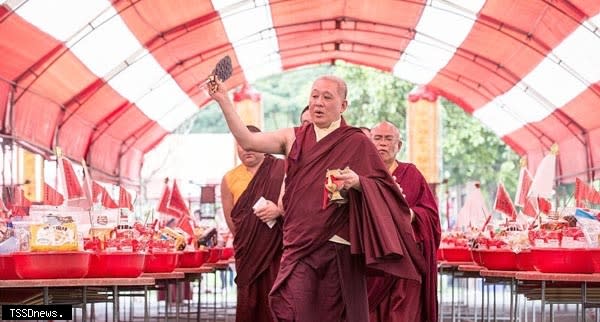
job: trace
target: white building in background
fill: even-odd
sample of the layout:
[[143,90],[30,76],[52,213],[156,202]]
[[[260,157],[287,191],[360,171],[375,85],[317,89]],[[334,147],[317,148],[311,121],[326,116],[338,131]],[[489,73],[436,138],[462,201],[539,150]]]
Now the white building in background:
[[235,142],[231,133],[224,134],[189,134],[185,135],[175,134],[168,135],[161,143],[145,155],[141,175],[144,198],[151,203],[159,199],[164,186],[164,179],[168,177],[171,181],[175,178],[184,198],[198,201],[200,194],[200,186],[208,184],[220,184],[223,175],[236,165]]

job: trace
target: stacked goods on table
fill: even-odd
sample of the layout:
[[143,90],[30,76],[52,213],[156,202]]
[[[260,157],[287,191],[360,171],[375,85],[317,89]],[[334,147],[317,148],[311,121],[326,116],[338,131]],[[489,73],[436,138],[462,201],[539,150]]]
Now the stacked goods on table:
[[82,251],[80,227],[77,220],[77,211],[73,209],[67,209],[63,212],[55,212],[56,208],[52,209],[44,209],[42,214],[38,213],[33,216],[28,216],[13,218],[14,234],[18,245],[16,251],[5,256],[12,257],[14,264],[14,271],[19,278],[24,279],[67,278],[82,278],[87,274],[89,266],[90,256],[89,252]]
[[18,242],[14,232],[13,223],[3,216],[0,216],[0,280],[15,279],[19,278],[16,272],[14,259],[12,253],[18,250]]
[[516,270],[518,266],[517,254],[522,252],[529,248],[528,244],[527,233],[520,226],[513,223],[507,223],[503,225],[500,225],[497,229],[485,231],[474,238],[471,242],[471,254],[474,261],[479,265],[492,270]]
[[479,265],[491,270],[515,270],[530,271],[534,270],[545,273],[600,273],[600,246],[597,239],[600,234],[600,222],[597,218],[599,211],[588,210],[571,208],[562,210],[561,214],[554,213],[550,216],[540,216],[532,223],[526,226],[519,225],[513,222],[498,226],[494,229],[482,232],[470,241],[472,259]]
[[469,237],[471,232],[466,232],[452,231],[450,232],[445,232],[443,233],[440,247],[438,251],[438,259],[450,262],[468,262],[472,261],[468,246]]
[[134,278],[145,272],[153,273],[170,272],[179,267],[199,267],[207,261],[220,259],[222,248],[210,248],[197,242],[206,231],[196,228],[192,236],[178,228],[158,227],[158,221],[154,221],[151,225],[145,225],[139,222],[129,225],[128,216],[122,214],[122,210],[96,210],[89,213],[80,209],[64,207],[35,207],[30,212],[30,216],[14,217],[9,220],[3,217],[0,223],[0,279],[30,279],[123,277]]
[[546,273],[589,273],[600,272],[600,246],[597,241],[600,233],[600,223],[597,218],[598,211],[579,209],[566,209],[561,220],[550,221],[540,225],[538,229],[530,231],[531,250],[532,262],[535,270]]

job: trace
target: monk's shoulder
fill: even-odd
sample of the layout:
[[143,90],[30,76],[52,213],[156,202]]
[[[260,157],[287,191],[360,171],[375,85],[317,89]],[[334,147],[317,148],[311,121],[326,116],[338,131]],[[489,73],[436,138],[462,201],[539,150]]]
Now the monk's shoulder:
[[417,179],[424,182],[425,180],[424,176],[423,175],[419,169],[417,168],[415,164],[406,162],[399,162],[398,160],[398,166],[396,172],[402,173],[404,177],[405,176],[413,179]]

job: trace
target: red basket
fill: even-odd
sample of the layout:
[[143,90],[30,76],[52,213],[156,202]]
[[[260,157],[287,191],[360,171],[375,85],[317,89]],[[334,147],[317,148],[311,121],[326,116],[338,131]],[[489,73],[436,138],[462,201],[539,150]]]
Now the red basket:
[[234,254],[234,249],[231,247],[224,247],[222,251],[220,257],[221,260],[227,260],[233,256]]
[[186,251],[181,253],[178,257],[178,262],[177,267],[190,268],[196,268],[200,266],[205,263],[209,256],[209,250],[197,250],[195,251]]
[[176,267],[178,260],[178,253],[174,252],[154,252],[152,253],[147,253],[144,258],[144,272],[151,273],[155,273],[172,272]]
[[13,255],[16,267],[16,272],[19,277],[23,279],[42,279],[65,278],[83,278],[88,272],[90,260],[90,252],[74,252],[18,252]]
[[223,248],[219,247],[214,247],[209,249],[210,252],[209,257],[206,262],[209,263],[215,263],[220,259]]
[[594,268],[594,273],[600,273],[600,248],[592,248],[588,249],[590,254],[590,258],[592,262],[593,270]]
[[471,257],[472,261],[476,263],[478,265],[484,267],[483,262],[481,258],[480,251],[482,249],[471,249]]
[[510,271],[517,270],[516,258],[516,254],[512,250],[506,249],[482,249],[477,251],[481,259],[482,265],[489,270],[495,270]]
[[443,261],[444,259],[442,250],[439,247],[436,252],[436,257],[438,261]]
[[15,262],[13,257],[12,254],[0,254],[0,280],[4,280],[19,279],[19,277],[16,272]]
[[536,270],[545,273],[594,273],[594,266],[592,263],[592,253],[590,250],[581,248],[577,249],[553,248],[532,248],[533,263]]
[[440,248],[443,257],[445,261],[454,262],[472,262],[471,254],[469,249],[465,247],[452,247],[450,248]]
[[534,257],[531,251],[527,250],[528,251],[523,251],[517,254],[516,261],[517,259],[516,265],[517,263],[517,269],[521,271],[535,271],[534,262]]
[[143,272],[145,259],[145,255],[142,253],[116,252],[99,252],[91,255],[90,262],[90,267],[86,277],[90,278],[95,277],[114,277],[129,278],[138,277]]

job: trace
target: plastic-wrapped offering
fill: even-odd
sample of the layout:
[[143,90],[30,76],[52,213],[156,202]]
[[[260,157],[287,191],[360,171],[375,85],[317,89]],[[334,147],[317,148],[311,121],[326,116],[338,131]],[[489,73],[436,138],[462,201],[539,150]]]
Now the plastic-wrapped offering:
[[65,223],[56,225],[48,224],[34,224],[30,226],[30,251],[78,251],[78,237],[76,223]]
[[582,209],[576,209],[575,213],[575,217],[577,220],[577,226],[580,227],[587,242],[589,246],[596,247],[600,246],[598,243],[598,238],[600,234],[600,221],[590,212],[586,211]]

